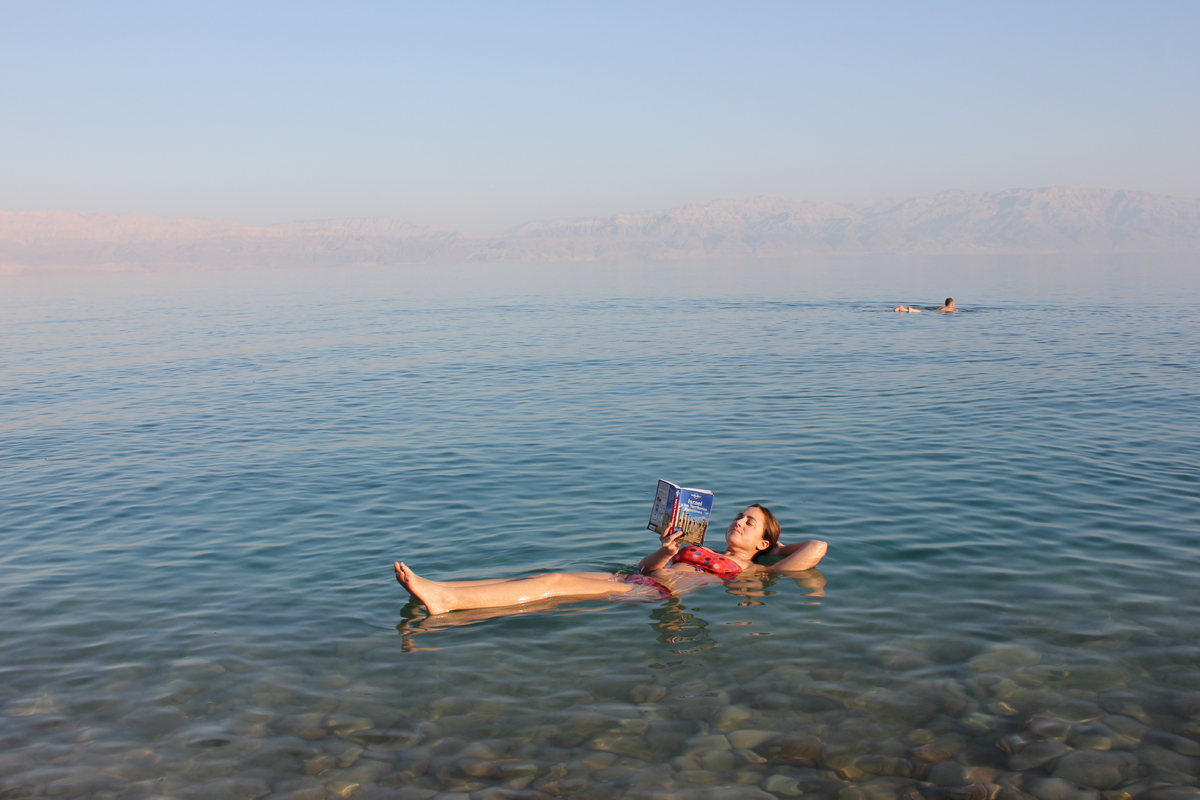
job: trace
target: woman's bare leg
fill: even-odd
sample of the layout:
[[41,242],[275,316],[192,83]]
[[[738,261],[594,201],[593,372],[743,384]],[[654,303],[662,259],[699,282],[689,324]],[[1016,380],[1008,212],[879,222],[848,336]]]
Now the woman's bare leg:
[[[519,580],[526,580],[531,577],[541,577],[539,576],[527,576],[523,578],[483,579],[468,581],[437,581],[438,585],[450,587],[471,586],[479,586],[493,584],[508,583]],[[592,573],[570,573],[568,574],[594,577],[600,580],[608,580],[612,578],[612,573],[598,572]]]
[[423,579],[402,563],[396,561],[394,568],[398,581],[434,615],[460,609],[492,608],[514,606],[554,597],[598,597],[631,591],[635,586],[611,580],[612,576],[604,573],[554,573],[503,581],[457,582],[454,586]]

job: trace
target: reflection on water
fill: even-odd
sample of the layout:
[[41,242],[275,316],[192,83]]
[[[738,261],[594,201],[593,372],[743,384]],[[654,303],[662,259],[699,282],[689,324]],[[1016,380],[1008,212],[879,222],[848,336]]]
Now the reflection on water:
[[[1125,259],[844,260],[795,263],[532,268],[528,275],[490,268],[239,275],[6,284],[0,370],[0,571],[0,800],[39,798],[234,800],[457,800],[810,798],[815,800],[1194,800],[1200,797],[1200,484],[1197,265],[1183,257],[1167,264]],[[820,572],[743,579],[661,602],[588,602],[429,617],[396,586],[389,565],[399,556],[451,581],[556,570],[629,570],[654,542],[642,527],[660,476],[713,488],[719,517],[761,500],[781,517],[785,541],[816,537],[832,543]],[[951,296],[971,314],[885,314],[897,301]]]

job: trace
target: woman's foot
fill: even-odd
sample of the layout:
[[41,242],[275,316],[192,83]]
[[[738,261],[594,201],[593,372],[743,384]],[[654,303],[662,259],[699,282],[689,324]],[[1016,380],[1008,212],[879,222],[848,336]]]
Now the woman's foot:
[[431,615],[435,615],[447,612],[454,609],[452,601],[453,590],[418,576],[402,562],[393,562],[397,580],[406,590],[424,604]]

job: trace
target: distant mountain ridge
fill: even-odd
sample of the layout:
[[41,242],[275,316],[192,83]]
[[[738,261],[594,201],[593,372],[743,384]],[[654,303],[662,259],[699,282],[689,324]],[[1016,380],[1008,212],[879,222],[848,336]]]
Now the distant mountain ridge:
[[256,227],[219,220],[165,217],[137,213],[89,214],[53,211],[0,212],[0,275],[58,269],[149,270],[477,261],[668,259],[849,253],[969,254],[973,253],[1200,252],[1200,200],[1117,190],[1051,187],[984,193],[950,191],[931,196],[855,204],[787,200],[771,197],[719,200],[660,210],[578,219],[531,222],[491,237],[377,217],[295,222]]

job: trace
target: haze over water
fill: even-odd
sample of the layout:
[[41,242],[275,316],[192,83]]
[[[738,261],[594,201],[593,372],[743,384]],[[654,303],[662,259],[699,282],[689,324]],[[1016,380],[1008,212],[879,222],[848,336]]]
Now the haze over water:
[[[762,262],[488,266],[8,279],[0,295],[0,532],[0,797],[384,799],[810,797],[816,800],[898,800],[937,782],[999,785],[1006,800],[1100,800],[1100,790],[1151,800],[1192,799],[1200,769],[1200,482],[1200,285],[1195,257],[872,258]],[[784,541],[817,537],[832,545],[819,573],[712,588],[662,602],[590,602],[503,616],[460,613],[429,620],[391,578],[394,558],[437,580],[631,567],[657,543],[644,528],[658,477],[715,491],[714,532],[747,503],[764,502],[782,519]],[[891,314],[897,302],[934,307],[950,294],[965,314]]]

